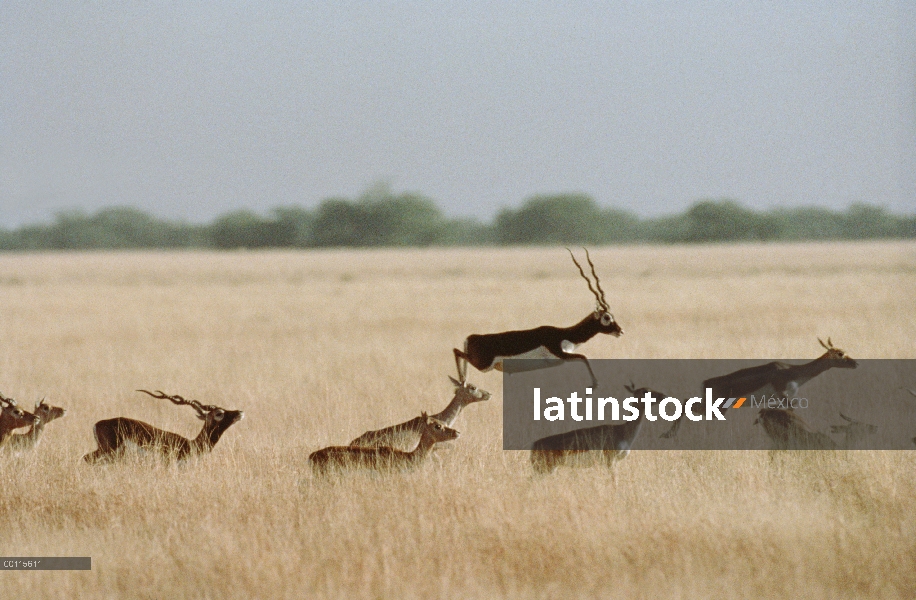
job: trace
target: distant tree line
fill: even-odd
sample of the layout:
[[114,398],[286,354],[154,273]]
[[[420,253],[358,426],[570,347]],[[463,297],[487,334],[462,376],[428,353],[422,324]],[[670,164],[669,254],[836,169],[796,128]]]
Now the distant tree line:
[[336,198],[324,200],[314,211],[298,207],[277,208],[265,217],[246,210],[222,215],[206,226],[161,220],[133,208],[108,208],[91,215],[80,212],[59,213],[52,224],[24,226],[13,230],[0,228],[0,250],[142,249],[147,248],[302,248],[412,246],[600,244],[631,243],[686,243],[811,240],[916,239],[916,215],[895,215],[875,205],[856,204],[844,211],[810,207],[755,211],[730,200],[702,200],[681,214],[645,219],[625,210],[601,207],[585,194],[540,195],[530,198],[519,208],[502,210],[491,223],[446,217],[431,199],[415,194],[393,194],[387,188],[371,190],[355,200]]

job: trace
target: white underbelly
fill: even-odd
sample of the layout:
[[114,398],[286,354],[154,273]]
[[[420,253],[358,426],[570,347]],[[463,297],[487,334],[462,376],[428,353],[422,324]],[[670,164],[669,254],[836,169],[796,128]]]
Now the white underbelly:
[[[542,346],[517,355],[509,356],[496,356],[490,368],[503,371],[503,361],[507,359],[549,360],[557,360],[558,357],[553,354],[544,347]],[[563,341],[563,347],[564,351],[571,351],[569,350],[576,347],[569,342]]]

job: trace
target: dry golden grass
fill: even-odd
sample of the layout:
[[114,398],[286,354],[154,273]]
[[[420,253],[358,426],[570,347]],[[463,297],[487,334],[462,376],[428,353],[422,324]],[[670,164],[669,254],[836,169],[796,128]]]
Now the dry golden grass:
[[[551,477],[533,477],[526,453],[501,451],[501,375],[471,372],[471,380],[494,393],[492,401],[472,406],[455,423],[463,437],[414,473],[384,476],[362,474],[324,480],[312,478],[305,461],[311,451],[443,406],[451,398],[452,350],[469,334],[579,321],[594,303],[564,249],[321,251],[317,252],[52,254],[0,256],[0,390],[26,403],[43,396],[69,409],[67,417],[48,426],[42,446],[28,456],[0,455],[0,554],[7,556],[92,556],[92,572],[3,572],[0,577],[6,598],[463,597],[697,597],[914,598],[916,588],[916,455],[909,452],[799,453],[771,458],[767,452],[635,452],[613,469],[563,469]],[[916,245],[909,243],[840,244],[597,249],[592,253],[624,337],[590,341],[582,350],[593,358],[813,357],[821,352],[815,336],[829,337],[856,358],[916,358]],[[141,459],[107,467],[84,466],[80,457],[95,448],[91,425],[102,417],[131,416],[191,437],[200,429],[192,410],[134,393],[137,388],[160,389],[247,412],[208,456],[176,468]]]

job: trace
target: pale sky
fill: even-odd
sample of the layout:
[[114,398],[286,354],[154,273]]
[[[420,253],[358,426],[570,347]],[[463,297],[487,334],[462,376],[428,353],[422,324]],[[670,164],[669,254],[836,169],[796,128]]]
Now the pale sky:
[[651,215],[681,211],[698,199],[730,197],[755,208],[813,204],[843,209],[853,201],[877,203],[897,212],[916,213],[916,2],[521,2],[126,2],[121,4],[6,0],[0,4],[0,227],[49,221],[57,211],[130,205],[164,218],[204,222],[231,210],[247,208],[263,214],[280,205],[316,206],[330,196],[353,198],[377,181],[432,197],[448,215],[488,218],[536,193],[585,192],[601,203]]

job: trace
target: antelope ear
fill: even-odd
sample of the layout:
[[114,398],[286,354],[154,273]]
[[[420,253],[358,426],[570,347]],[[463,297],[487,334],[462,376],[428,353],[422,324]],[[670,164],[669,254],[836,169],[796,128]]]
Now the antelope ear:
[[198,419],[206,421],[207,417],[207,415],[198,414],[197,417]]
[[462,386],[462,382],[459,381],[450,376],[449,375],[449,380],[456,386],[460,387]]

